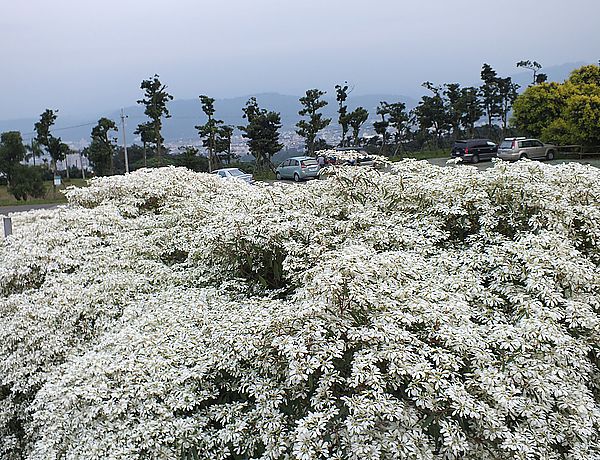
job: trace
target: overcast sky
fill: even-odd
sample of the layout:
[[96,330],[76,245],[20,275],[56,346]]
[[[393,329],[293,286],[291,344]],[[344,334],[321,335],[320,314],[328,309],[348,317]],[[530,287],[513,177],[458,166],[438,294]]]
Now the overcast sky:
[[232,97],[261,92],[300,94],[313,86],[332,92],[335,84],[348,79],[357,93],[416,94],[422,81],[477,83],[482,62],[488,62],[503,75],[515,73],[515,61],[533,58],[547,66],[579,61],[597,62],[600,57],[600,0],[506,0],[494,2],[479,0],[224,0],[207,2],[199,0],[24,0],[16,1],[4,0],[0,13],[0,119],[36,117],[46,108],[60,109],[61,116],[95,114],[133,104],[141,97],[140,81],[157,72],[176,99],[194,98],[203,93],[216,97]]

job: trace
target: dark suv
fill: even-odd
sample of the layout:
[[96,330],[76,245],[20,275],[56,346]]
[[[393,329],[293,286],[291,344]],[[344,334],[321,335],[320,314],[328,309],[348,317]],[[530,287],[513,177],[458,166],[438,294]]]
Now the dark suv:
[[454,143],[451,154],[453,158],[459,157],[463,159],[463,161],[468,161],[472,163],[477,163],[481,160],[491,159],[497,157],[498,148],[497,144],[488,139],[468,139],[466,140],[458,140]]

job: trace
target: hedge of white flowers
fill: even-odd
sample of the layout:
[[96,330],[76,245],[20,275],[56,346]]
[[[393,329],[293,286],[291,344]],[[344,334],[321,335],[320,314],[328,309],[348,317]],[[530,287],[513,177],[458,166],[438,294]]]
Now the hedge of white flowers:
[[600,170],[577,164],[551,166],[536,162],[502,163],[482,173],[469,166],[442,168],[418,161],[402,161],[385,172],[364,168],[338,167],[328,179],[303,184],[247,184],[174,168],[144,170],[125,176],[94,179],[89,187],[68,191],[69,207],[14,215],[13,233],[0,246],[0,459],[478,459],[600,459]]

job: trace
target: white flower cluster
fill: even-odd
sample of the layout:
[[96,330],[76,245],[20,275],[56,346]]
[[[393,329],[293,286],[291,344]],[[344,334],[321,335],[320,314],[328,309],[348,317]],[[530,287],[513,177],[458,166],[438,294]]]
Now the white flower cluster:
[[368,158],[378,165],[384,165],[389,163],[389,159],[383,156],[379,155],[371,154],[367,154],[363,151],[353,150],[341,150],[329,149],[327,150],[320,150],[315,153],[316,157],[322,156],[326,158],[336,158],[337,162],[348,162]]
[[552,166],[527,161],[512,165],[501,162],[483,173],[471,168],[443,168],[407,159],[382,172],[367,168],[337,167],[329,179],[298,186],[279,184],[254,186],[175,168],[144,170],[125,176],[94,179],[88,188],[69,190],[69,207],[14,216],[14,233],[0,248],[0,459],[362,459],[575,460],[600,458],[600,170],[576,164]]

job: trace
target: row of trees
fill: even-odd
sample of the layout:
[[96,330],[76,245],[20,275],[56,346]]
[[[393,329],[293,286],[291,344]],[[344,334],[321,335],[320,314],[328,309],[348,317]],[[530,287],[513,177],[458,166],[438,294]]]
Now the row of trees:
[[[565,83],[546,83],[547,76],[540,72],[542,65],[535,61],[519,61],[516,66],[532,71],[532,84],[518,97],[519,86],[509,77],[502,77],[486,62],[480,71],[482,85],[462,87],[457,83],[434,84],[428,81],[422,85],[430,93],[423,96],[416,107],[408,112],[405,103],[380,101],[372,127],[377,136],[361,137],[360,133],[369,118],[369,112],[362,106],[349,111],[347,100],[351,90],[347,82],[335,86],[337,121],[341,135],[337,145],[341,147],[357,147],[366,145],[385,155],[398,155],[407,149],[440,148],[457,138],[483,135],[498,139],[509,133],[509,115],[514,107],[514,128],[520,133],[559,143],[600,144],[600,67],[592,65],[577,69]],[[255,98],[250,98],[242,110],[246,125],[236,127],[224,124],[217,116],[213,98],[201,94],[200,103],[207,122],[195,126],[207,154],[206,160],[199,157],[199,150],[191,146],[180,148],[180,163],[194,169],[211,171],[232,159],[232,136],[236,128],[242,132],[258,169],[270,169],[272,156],[284,148],[280,141],[281,118],[279,113],[261,108]],[[166,150],[162,134],[163,120],[170,117],[168,102],[173,99],[157,74],[141,83],[143,97],[136,102],[144,106],[144,112],[148,119],[137,126],[135,133],[140,136],[144,148],[134,146],[131,152],[138,166],[160,166],[166,163],[162,155]],[[325,118],[322,111],[328,103],[324,98],[326,92],[316,88],[308,90],[299,100],[301,107],[296,132],[305,139],[306,154],[314,155],[317,150],[331,147],[319,134],[332,123],[332,118]],[[91,131],[91,143],[82,153],[89,159],[97,175],[110,175],[122,169],[117,163],[124,154],[117,145],[118,124],[107,118],[101,118]],[[36,180],[37,173],[27,172],[17,165],[28,156],[19,132],[2,133],[0,168],[11,188],[22,196],[33,195],[39,190]],[[70,148],[51,132],[59,111],[46,109],[35,124],[35,137],[28,149],[33,160],[45,151],[51,159],[51,169],[56,175],[56,163],[65,159]],[[21,193],[15,183],[28,183]],[[483,128],[477,125],[483,117],[487,121]]]
[[[422,84],[431,94],[423,96],[416,108],[408,112],[404,103],[382,101],[376,110],[377,119],[373,122],[373,129],[377,135],[375,146],[383,154],[397,155],[410,142],[420,147],[428,143],[436,148],[441,147],[446,139],[454,139],[464,135],[475,136],[475,124],[485,115],[490,137],[494,119],[500,119],[503,135],[507,130],[508,114],[517,95],[518,86],[509,77],[501,78],[489,64],[484,64],[481,73],[483,84],[479,87],[461,87],[457,82],[437,86],[430,82]],[[143,106],[148,120],[138,125],[135,132],[141,139],[143,146],[143,164],[148,167],[147,148],[155,158],[158,166],[163,164],[164,139],[162,135],[163,119],[171,117],[167,103],[173,99],[158,74],[140,83],[144,94],[137,102]],[[257,99],[251,98],[242,110],[246,125],[237,127],[247,141],[250,152],[255,158],[257,167],[263,169],[269,167],[272,156],[283,147],[279,140],[281,125],[281,114],[259,107]],[[231,141],[235,127],[226,124],[217,117],[213,98],[202,94],[199,101],[208,121],[195,127],[207,153],[209,171],[231,160]],[[329,103],[322,98],[327,92],[317,89],[309,89],[300,99],[301,109],[298,114],[303,118],[296,124],[296,132],[305,139],[306,154],[313,155],[319,149],[330,147],[319,135],[333,121],[323,116],[322,109]],[[102,117],[91,131],[91,144],[84,152],[99,175],[114,174],[117,139],[110,134],[118,131],[116,122]],[[350,90],[348,82],[335,87],[341,138],[338,145],[344,147],[359,146],[372,141],[360,137],[360,132],[369,118],[369,112],[362,106],[350,111],[346,103]],[[53,168],[69,149],[50,134],[50,129],[56,118],[55,111],[47,110],[36,125],[37,141],[53,157]],[[534,82],[541,83],[545,76],[538,73],[542,65],[534,61],[520,61],[517,66],[532,69]],[[185,147],[183,152],[189,156],[195,148]]]
[[[373,124],[373,128],[378,137],[376,143],[381,153],[396,155],[410,142],[421,148],[428,143],[435,148],[442,147],[445,139],[453,140],[462,136],[476,136],[476,124],[485,116],[487,123],[487,136],[494,138],[504,136],[508,131],[509,114],[518,95],[519,85],[513,82],[511,77],[502,77],[487,63],[482,66],[481,75],[482,84],[478,87],[462,87],[457,83],[448,83],[441,85],[435,85],[428,81],[421,85],[431,93],[424,95],[418,105],[412,111],[407,111],[405,103],[399,102],[389,103],[383,100],[376,109],[377,119]],[[311,89],[299,100],[303,107],[298,114],[305,118],[297,123],[297,133],[306,139],[306,151],[310,155],[323,146],[325,142],[317,137],[319,132],[327,127],[332,120],[324,118],[320,112],[328,103],[321,98],[327,93],[317,89]],[[359,146],[370,141],[359,137],[360,130],[369,117],[368,111],[363,107],[358,107],[349,113],[346,103],[349,92],[348,83],[335,86],[338,108],[338,121],[341,133],[340,146]],[[539,72],[542,67],[537,61],[518,61],[517,66],[531,70],[533,74],[532,85],[540,84],[546,81],[547,76]],[[500,129],[495,129],[494,121],[500,121]]]

